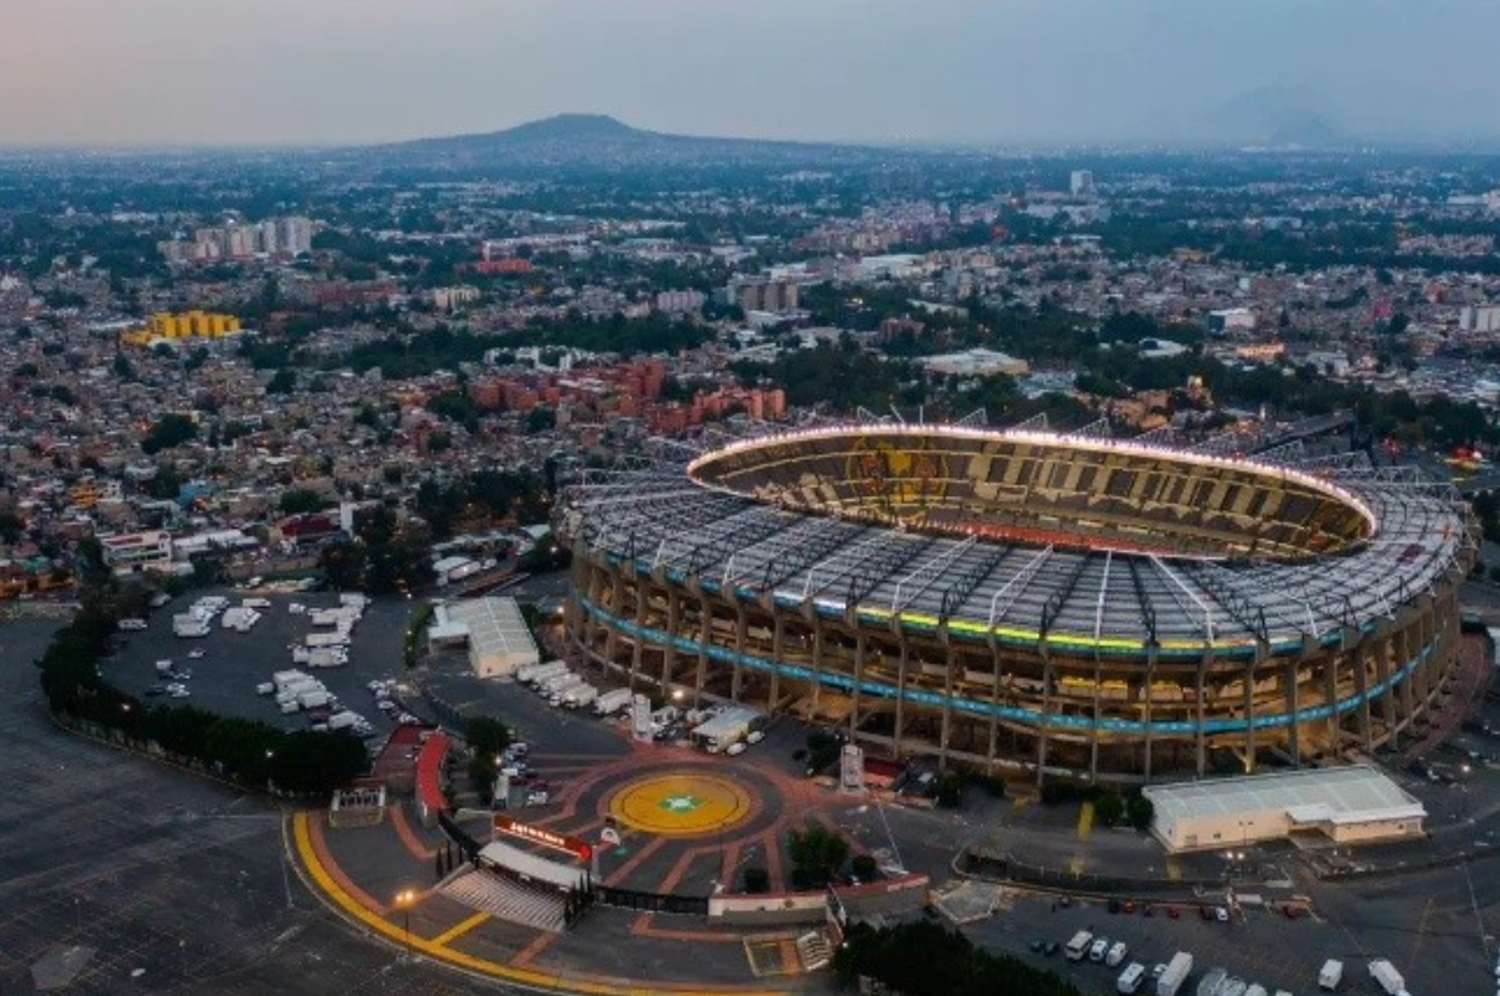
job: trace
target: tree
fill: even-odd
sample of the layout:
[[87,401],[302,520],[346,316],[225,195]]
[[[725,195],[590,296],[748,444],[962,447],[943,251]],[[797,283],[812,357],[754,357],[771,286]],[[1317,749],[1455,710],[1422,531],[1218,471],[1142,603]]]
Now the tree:
[[265,391],[266,395],[278,395],[294,393],[297,387],[297,373],[291,368],[284,367],[277,370],[266,384]]
[[176,413],[170,413],[161,417],[151,428],[141,444],[143,451],[149,455],[187,443],[197,437],[197,424],[188,416]]
[[534,434],[556,428],[556,412],[551,408],[544,406],[539,406],[532,409],[528,414],[526,420],[526,433]]
[[936,788],[936,800],[938,805],[947,808],[955,808],[960,804],[964,782],[962,776],[953,772],[946,772],[938,780]]
[[850,855],[850,845],[841,835],[820,827],[812,827],[804,831],[791,830],[788,834],[788,851],[792,864],[792,884],[795,889],[820,888],[828,884]]
[[1149,829],[1154,819],[1154,805],[1151,800],[1139,793],[1132,793],[1125,798],[1126,818],[1129,824],[1140,831]]
[[333,503],[317,492],[307,488],[298,488],[284,492],[278,502],[281,511],[288,515],[304,514],[319,511]]
[[858,880],[865,883],[874,881],[880,876],[878,865],[873,856],[865,853],[861,853],[854,856],[851,862],[851,873]]
[[1126,809],[1124,800],[1117,792],[1107,790],[1100,793],[1093,802],[1094,812],[1094,818],[1103,825],[1112,827],[1118,824],[1124,818]]

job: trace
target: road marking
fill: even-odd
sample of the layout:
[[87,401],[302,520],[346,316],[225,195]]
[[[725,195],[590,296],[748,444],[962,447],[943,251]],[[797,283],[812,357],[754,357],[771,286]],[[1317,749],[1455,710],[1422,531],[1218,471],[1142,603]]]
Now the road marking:
[[1094,818],[1094,807],[1092,802],[1084,802],[1080,808],[1077,829],[1077,836],[1080,841],[1087,841],[1092,829]]
[[293,841],[302,866],[323,896],[338,909],[397,946],[408,946],[433,958],[465,970],[527,986],[563,990],[588,996],[645,996],[665,992],[689,996],[785,996],[784,991],[730,987],[711,987],[643,981],[635,985],[618,985],[587,980],[574,976],[524,969],[474,956],[452,948],[440,946],[424,938],[407,936],[399,927],[364,906],[337,883],[316,854],[310,834],[308,812],[299,812],[293,815]]
[[432,944],[440,946],[447,945],[458,937],[473,929],[490,918],[490,914],[484,911],[480,911],[465,919],[442,933],[431,939]]

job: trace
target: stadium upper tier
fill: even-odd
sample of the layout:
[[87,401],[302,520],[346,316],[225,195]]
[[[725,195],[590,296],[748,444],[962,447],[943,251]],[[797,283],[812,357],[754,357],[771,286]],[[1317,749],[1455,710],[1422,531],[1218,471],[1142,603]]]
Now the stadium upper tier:
[[[1243,654],[1263,644],[1284,651],[1311,639],[1332,643],[1349,627],[1367,628],[1429,589],[1454,566],[1470,537],[1462,504],[1450,486],[1425,480],[1409,469],[1376,469],[1359,459],[1283,466],[1201,456],[1178,450],[1026,432],[921,428],[916,435],[863,425],[738,442],[679,465],[667,462],[621,471],[594,471],[564,494],[564,531],[596,553],[715,591],[838,615],[920,630],[946,624],[951,636],[1135,655],[1154,645],[1160,655]],[[825,475],[825,490],[782,487],[774,493],[805,493],[809,498],[777,504],[727,491],[726,480],[752,491],[767,478],[765,462],[797,466],[815,459],[836,470],[844,454],[869,452],[903,438],[963,443],[943,453],[1005,453],[1005,469],[1031,459],[1030,481],[1046,466],[1049,480],[1077,480],[1089,468],[1122,468],[1155,496],[1176,492],[1178,502],[1105,500],[1110,487],[1057,486],[1048,501],[1016,501],[1030,512],[1009,529],[976,529],[959,537],[873,522],[872,516],[845,516],[836,495],[855,492],[858,474]],[[1322,537],[1342,552],[1285,559],[1233,555],[1232,522],[1263,538],[1250,505],[1275,510],[1279,550],[1298,549],[1292,537]],[[900,474],[920,462],[909,454],[879,458],[889,471],[877,491],[902,497],[924,485]],[[1183,527],[1184,516],[1224,543],[1221,558],[1203,555],[1209,543]],[[945,478],[969,496],[978,486],[950,465]],[[1184,502],[1183,493],[1205,493],[1212,498]],[[1176,483],[1141,483],[1153,475]],[[1186,546],[1189,556],[1163,553]]]
[[1370,510],[1348,492],[1293,469],[1101,440],[1071,439],[1043,433],[905,425],[857,429],[821,429],[739,442],[691,461],[687,474],[700,484],[789,509],[861,520],[929,532],[945,532],[1089,550],[1115,549],[1174,556],[1288,558],[1347,552],[1369,538],[1377,525]]

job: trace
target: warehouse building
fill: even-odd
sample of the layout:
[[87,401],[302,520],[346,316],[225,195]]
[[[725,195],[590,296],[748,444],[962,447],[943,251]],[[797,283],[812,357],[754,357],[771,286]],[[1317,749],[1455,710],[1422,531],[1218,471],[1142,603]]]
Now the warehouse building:
[[466,646],[473,672],[480,677],[506,677],[522,665],[538,663],[541,655],[515,598],[490,597],[444,603],[436,608],[428,633],[429,647]]
[[1344,846],[1423,836],[1424,806],[1389,778],[1370,766],[1359,766],[1313,769],[1208,781],[1176,783],[1145,787],[1142,794],[1155,806],[1153,832],[1169,852],[1235,848],[1269,840],[1311,838]]

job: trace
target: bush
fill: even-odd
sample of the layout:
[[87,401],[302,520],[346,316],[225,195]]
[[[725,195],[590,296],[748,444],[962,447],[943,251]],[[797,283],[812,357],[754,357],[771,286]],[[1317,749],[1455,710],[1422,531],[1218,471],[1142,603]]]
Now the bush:
[[851,862],[851,874],[861,882],[871,882],[880,877],[879,869],[876,861],[871,855],[862,853],[854,856]]
[[770,891],[770,877],[767,869],[752,866],[745,869],[743,873],[743,884],[744,892],[750,894],[763,894]]
[[788,851],[792,864],[792,885],[794,889],[804,890],[825,887],[849,856],[851,847],[841,835],[820,827],[813,827],[803,831],[792,830],[788,834]]
[[1061,977],[1007,955],[993,955],[977,947],[963,935],[930,921],[920,921],[889,928],[875,928],[859,922],[851,926],[833,958],[833,968],[840,986],[851,987],[867,978],[906,996],[990,996],[994,994],[1024,994],[1028,996],[1079,996],[1079,990]]
[[936,788],[936,800],[938,805],[945,808],[955,808],[960,804],[965,780],[958,774],[950,772],[940,776]]
[[1118,825],[1124,817],[1126,809],[1124,800],[1118,793],[1111,791],[1101,791],[1093,802],[1095,819],[1104,826],[1112,827]]

